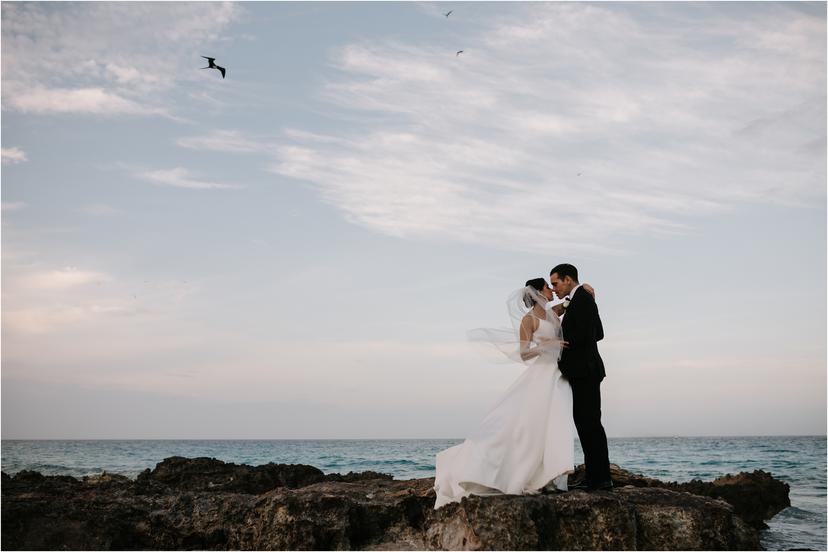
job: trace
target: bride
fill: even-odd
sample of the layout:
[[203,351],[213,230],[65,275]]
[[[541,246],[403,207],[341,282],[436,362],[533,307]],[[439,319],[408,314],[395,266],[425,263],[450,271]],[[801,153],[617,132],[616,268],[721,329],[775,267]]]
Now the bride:
[[[574,431],[572,413],[572,392],[569,384],[556,366],[563,343],[559,315],[563,313],[563,305],[557,305],[547,311],[546,306],[554,296],[543,277],[526,281],[526,286],[511,295],[507,303],[515,328],[506,338],[498,330],[475,330],[471,338],[496,344],[514,360],[526,363],[528,367],[493,406],[475,430],[460,444],[439,452],[436,456],[435,509],[468,495],[519,494],[538,494],[542,488],[566,491],[567,477],[574,467]],[[587,292],[595,294],[588,284],[583,285]]]

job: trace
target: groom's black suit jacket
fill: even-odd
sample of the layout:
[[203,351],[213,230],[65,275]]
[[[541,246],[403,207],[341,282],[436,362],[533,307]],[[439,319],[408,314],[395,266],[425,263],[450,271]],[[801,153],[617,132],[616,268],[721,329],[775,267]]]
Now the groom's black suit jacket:
[[563,339],[569,343],[567,347],[563,349],[559,363],[559,368],[562,374],[569,380],[593,378],[599,381],[605,377],[604,365],[597,348],[597,342],[603,339],[604,334],[596,303],[592,295],[580,286],[570,299],[570,303],[565,312],[562,323]]

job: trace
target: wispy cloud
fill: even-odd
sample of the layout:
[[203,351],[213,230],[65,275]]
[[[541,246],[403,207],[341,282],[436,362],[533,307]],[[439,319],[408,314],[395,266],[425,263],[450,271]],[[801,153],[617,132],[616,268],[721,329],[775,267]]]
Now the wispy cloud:
[[262,153],[273,149],[272,145],[260,140],[255,140],[244,136],[242,132],[237,130],[214,130],[204,135],[200,136],[182,137],[177,140],[177,144],[182,147],[190,149],[215,151],[235,153]]
[[[200,292],[200,283],[193,281],[184,282],[168,278],[150,279],[133,276],[119,276],[112,272],[74,266],[59,268],[44,267],[35,252],[8,251],[4,246],[3,251],[4,274],[3,297],[3,328],[11,340],[27,336],[49,334],[62,335],[71,342],[74,334],[97,335],[110,329],[115,320],[128,324],[154,323],[167,317],[191,296]],[[92,353],[104,345],[97,341],[94,346],[82,345]],[[32,356],[34,346],[30,345],[21,349]]]
[[206,180],[187,169],[180,167],[170,169],[150,170],[136,172],[135,176],[146,181],[159,185],[193,189],[237,189],[243,186],[236,185],[224,184]]
[[27,161],[27,157],[26,153],[22,150],[13,146],[12,148],[2,148],[2,164],[15,164]]
[[2,212],[13,211],[17,211],[23,209],[28,205],[24,202],[2,202]]
[[120,307],[93,305],[68,305],[62,304],[16,309],[4,310],[4,327],[15,334],[32,335],[42,335],[59,329],[88,323],[95,320],[100,320],[102,316],[113,315],[127,315],[132,313],[132,309],[125,307]]
[[28,276],[25,282],[25,287],[42,290],[63,290],[74,287],[109,281],[110,277],[106,274],[94,271],[82,270],[75,267],[68,267],[61,269],[36,272]]
[[2,7],[3,29],[3,108],[38,114],[71,113],[106,115],[170,115],[173,109],[172,94],[179,83],[197,78],[190,65],[197,61],[192,52],[207,43],[219,39],[222,31],[238,17],[241,7],[232,3],[78,3],[64,6],[46,3],[4,3]]
[[801,205],[825,195],[825,105],[825,19],[785,5],[751,6],[729,11],[714,5],[593,4],[553,3],[521,6],[514,16],[497,19],[467,42],[476,45],[458,59],[449,44],[353,43],[340,49],[333,60],[341,75],[322,90],[322,98],[345,109],[373,115],[349,130],[307,133],[295,128],[275,151],[271,171],[313,184],[323,199],[341,210],[348,220],[388,235],[417,239],[454,240],[531,251],[617,250],[630,235],[684,232],[692,217],[719,214],[747,201]]
[[152,107],[125,98],[117,93],[110,92],[101,88],[80,88],[76,89],[56,88],[49,89],[43,88],[29,88],[23,93],[12,95],[9,101],[9,106],[20,111],[42,114],[49,113],[124,114],[136,115],[141,114],[164,114],[165,110],[158,107]]

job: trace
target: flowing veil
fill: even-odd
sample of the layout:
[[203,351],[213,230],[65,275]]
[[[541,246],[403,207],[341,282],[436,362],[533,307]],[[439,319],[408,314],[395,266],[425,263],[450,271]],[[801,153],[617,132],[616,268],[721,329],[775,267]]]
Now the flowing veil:
[[[547,307],[549,300],[532,286],[526,286],[511,292],[506,302],[509,319],[513,328],[478,328],[468,331],[469,341],[492,345],[510,360],[530,365],[539,361],[547,362],[559,360],[563,341],[559,318],[553,311],[544,309],[545,318],[539,317],[534,307],[538,303]],[[520,327],[527,316],[552,323],[555,329],[555,338],[545,338],[536,341],[522,342],[520,338]],[[529,351],[541,353],[530,360],[524,360],[522,354]]]

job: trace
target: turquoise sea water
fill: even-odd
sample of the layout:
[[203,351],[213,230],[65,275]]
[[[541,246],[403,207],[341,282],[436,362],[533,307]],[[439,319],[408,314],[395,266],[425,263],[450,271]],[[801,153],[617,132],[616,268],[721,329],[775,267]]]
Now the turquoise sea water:
[[[44,473],[80,476],[108,471],[133,477],[169,456],[212,457],[229,462],[257,465],[270,462],[310,464],[327,473],[371,470],[391,474],[397,479],[434,477],[434,455],[439,451],[459,443],[462,439],[421,440],[101,440],[35,441],[3,440],[0,455],[3,471],[10,475],[26,468]],[[610,460],[625,469],[662,480],[687,481],[695,478],[709,480],[724,474],[762,469],[791,485],[791,506],[776,516],[761,537],[766,549],[781,550],[796,548],[826,550],[826,436],[813,437],[733,437],[617,438],[609,440]],[[576,463],[583,457],[576,441]]]

